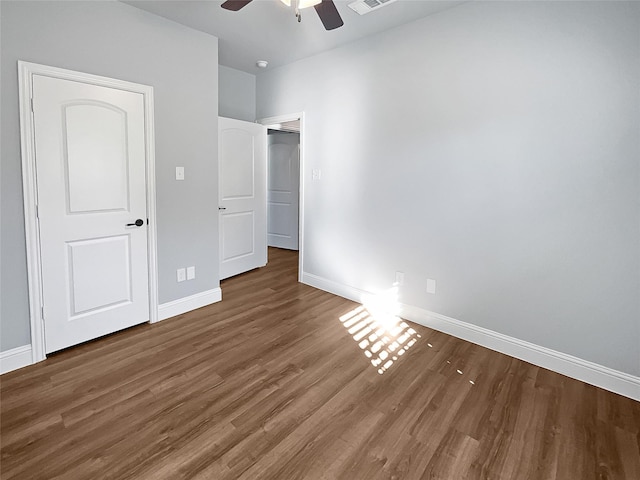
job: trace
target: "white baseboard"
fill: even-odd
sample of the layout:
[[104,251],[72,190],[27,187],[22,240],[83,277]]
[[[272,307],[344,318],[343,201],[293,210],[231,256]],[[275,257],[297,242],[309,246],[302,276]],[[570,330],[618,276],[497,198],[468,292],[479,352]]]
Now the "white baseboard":
[[[159,305],[158,310],[158,320],[163,320],[222,300],[222,293],[220,288],[217,288],[187,297]],[[0,353],[0,374],[3,374],[33,364],[32,351],[32,346],[29,344],[9,350]]]
[[32,364],[33,362],[31,345],[29,344],[8,350],[0,353],[0,374],[8,373],[9,372]]
[[222,300],[222,292],[219,287],[214,289],[206,291],[159,305],[158,310],[158,321],[162,320],[191,311],[220,301]]
[[[508,355],[567,376],[616,393],[640,401],[640,377],[635,376],[576,357],[458,320],[414,306],[400,304],[400,316],[405,319],[427,327]],[[360,303],[366,297],[373,294],[351,286],[343,285],[309,273],[303,273],[302,278],[303,283]]]
[[626,373],[622,372],[570,355],[512,337],[413,306],[403,305],[401,309],[401,317],[419,324],[451,335],[522,360],[567,376],[636,400],[640,400],[640,378]]
[[309,273],[303,272],[301,282],[308,285],[319,289],[356,302],[361,303],[365,297],[370,296],[371,293],[354,287],[338,283]]

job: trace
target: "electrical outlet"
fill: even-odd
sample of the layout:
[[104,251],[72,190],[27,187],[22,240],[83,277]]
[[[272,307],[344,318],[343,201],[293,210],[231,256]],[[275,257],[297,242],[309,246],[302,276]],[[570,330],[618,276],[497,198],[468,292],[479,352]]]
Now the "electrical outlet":
[[185,176],[184,167],[176,167],[176,180],[184,180],[185,178]]
[[186,275],[185,268],[178,268],[177,271],[177,282],[182,282],[186,280]]
[[317,181],[321,179],[322,175],[322,173],[320,169],[313,169],[312,172],[312,180]]
[[400,286],[404,284],[404,273],[400,271],[396,271],[395,274],[395,285]]
[[187,280],[191,280],[195,278],[196,274],[195,273],[195,266],[189,266],[191,267],[187,267],[186,274],[186,276]]
[[427,284],[426,289],[427,293],[431,294],[435,294],[436,292],[436,280],[432,279],[427,279]]

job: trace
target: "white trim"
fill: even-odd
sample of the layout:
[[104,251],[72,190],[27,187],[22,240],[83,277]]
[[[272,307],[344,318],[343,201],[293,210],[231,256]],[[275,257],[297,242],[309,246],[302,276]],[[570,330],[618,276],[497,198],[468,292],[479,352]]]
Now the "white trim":
[[113,88],[142,94],[144,99],[147,199],[147,213],[149,221],[148,234],[148,269],[149,307],[150,323],[158,320],[157,251],[155,189],[155,168],[153,87],[105,77],[22,61],[18,61],[20,122],[22,162],[23,194],[28,275],[28,283],[30,318],[32,364],[45,359],[44,327],[41,314],[42,296],[42,287],[40,249],[40,237],[36,213],[37,195],[35,145],[35,134],[31,103],[33,92],[33,74]]
[[305,172],[305,140],[306,136],[305,131],[305,127],[304,112],[268,117],[257,120],[257,122],[267,126],[292,121],[299,120],[300,124],[299,135],[299,140],[300,144],[299,151],[299,173],[300,177],[299,182],[299,219],[298,226],[299,230],[298,235],[298,250],[299,254],[298,277],[298,281],[303,283],[304,259],[304,188],[306,175]]
[[148,220],[147,231],[148,279],[149,311],[149,323],[154,323],[159,321],[158,314],[159,296],[158,289],[157,244],[156,199],[155,151],[154,97],[153,87],[149,86],[148,94],[143,93],[144,97],[145,119],[146,173],[147,199],[147,216]]
[[303,272],[302,278],[301,282],[305,284],[347,299],[360,303],[367,297],[371,295],[371,293],[348,285],[338,283],[310,273]]
[[18,347],[0,353],[0,375],[32,364],[32,350],[31,345],[26,345]]
[[159,305],[158,310],[158,319],[159,321],[185,313],[220,301],[222,300],[222,292],[220,287],[182,298]]
[[[400,304],[400,315],[407,320],[508,355],[581,381],[619,394],[640,401],[640,377],[622,372],[567,354],[512,337],[481,327],[414,306]],[[372,293],[351,286],[345,285],[308,273],[304,273],[302,283],[312,286],[360,303]]]
[[451,335],[522,360],[584,382],[640,401],[640,378],[608,367],[506,335],[414,306],[401,305],[401,317],[419,324]]

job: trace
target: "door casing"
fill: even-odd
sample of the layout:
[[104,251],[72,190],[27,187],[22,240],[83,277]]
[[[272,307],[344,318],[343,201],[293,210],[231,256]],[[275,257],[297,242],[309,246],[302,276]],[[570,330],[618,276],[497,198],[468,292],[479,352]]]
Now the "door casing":
[[37,196],[35,142],[35,133],[32,108],[33,88],[33,75],[39,75],[118,89],[142,94],[144,99],[146,184],[147,216],[149,220],[147,241],[149,304],[150,323],[158,322],[157,243],[155,191],[155,164],[153,112],[153,87],[95,75],[27,62],[18,61],[19,79],[19,101],[24,211],[31,338],[32,364],[45,359],[44,324],[42,314],[42,286],[39,226],[37,212]]

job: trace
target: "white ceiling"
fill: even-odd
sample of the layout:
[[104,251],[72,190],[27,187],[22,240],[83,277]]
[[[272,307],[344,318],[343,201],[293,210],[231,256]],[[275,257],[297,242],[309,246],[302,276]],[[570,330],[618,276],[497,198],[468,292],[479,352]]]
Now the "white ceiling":
[[271,69],[398,26],[466,2],[463,0],[400,0],[362,16],[355,13],[347,5],[353,0],[334,0],[345,26],[331,31],[326,31],[313,8],[302,10],[302,22],[298,23],[292,10],[278,0],[255,0],[240,11],[230,12],[219,7],[224,0],[181,0],[157,1],[125,0],[126,3],[195,29],[211,34],[219,38],[219,64],[254,74],[261,72],[255,65],[256,60],[267,60]]

